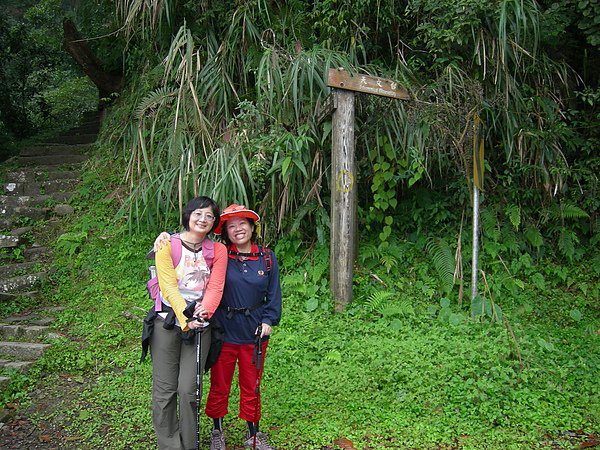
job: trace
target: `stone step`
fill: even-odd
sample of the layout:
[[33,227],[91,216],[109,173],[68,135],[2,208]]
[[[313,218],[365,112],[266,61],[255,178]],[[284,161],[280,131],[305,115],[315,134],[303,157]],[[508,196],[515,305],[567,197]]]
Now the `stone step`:
[[20,189],[19,183],[15,182],[8,182],[3,184],[3,194],[8,195],[21,195],[23,192],[23,187]]
[[4,195],[8,197],[38,197],[41,195],[47,195],[57,193],[73,191],[80,181],[80,178],[63,178],[37,182],[32,181],[28,182],[7,183],[4,187]]
[[93,123],[99,125],[100,125],[101,121],[101,112],[96,110],[97,111],[89,111],[83,114],[78,124],[80,126],[85,124],[89,124]]
[[73,194],[73,192],[81,180],[75,177],[69,178],[62,178],[43,181],[12,182],[4,183],[2,191],[0,194],[0,206],[4,205],[17,206],[40,206],[51,200],[64,201],[70,198]]
[[66,131],[61,133],[61,135],[66,135],[87,134],[98,134],[100,131],[100,122],[97,120],[88,120],[82,122],[77,126]]
[[63,170],[59,167],[53,166],[47,166],[42,168],[38,165],[37,167],[25,168],[7,172],[5,178],[7,182],[21,183],[26,182],[38,181],[40,182],[57,179],[72,179],[80,177],[80,171],[73,171]]
[[52,211],[55,216],[62,217],[68,216],[73,214],[75,210],[74,209],[71,205],[67,204],[58,204],[56,205],[55,205]]
[[[34,363],[33,361],[13,361],[4,359],[0,359],[0,369],[13,369],[23,373],[27,371]],[[1,386],[0,389],[1,391]]]
[[[59,203],[51,207],[13,207],[4,205],[0,205],[0,228],[5,230],[17,225],[20,220],[25,217],[34,220],[41,220],[50,218],[53,215],[63,217],[71,214],[75,211],[73,207],[64,203]],[[57,197],[64,198],[71,197],[75,193],[67,193],[67,195],[57,194]]]
[[12,325],[14,324],[29,325],[48,326],[57,319],[52,316],[42,316],[38,314],[39,312],[50,313],[55,313],[63,311],[65,307],[46,307],[48,308],[43,308],[38,312],[34,313],[32,312],[20,315],[15,315],[3,318],[3,323]]
[[14,248],[18,246],[20,242],[20,238],[17,236],[2,234],[0,234],[0,248]]
[[0,280],[0,292],[5,293],[14,293],[20,291],[29,291],[38,286],[39,286],[42,281],[48,277],[46,272],[31,273],[33,274],[22,275]]
[[59,169],[57,170],[51,170],[47,171],[48,178],[46,181],[58,180],[67,179],[81,179],[81,172],[78,170],[63,170]]
[[27,240],[29,238],[28,233],[32,233],[31,232],[33,228],[31,227],[20,227],[18,228],[13,228],[12,230],[1,233],[9,236],[13,236],[20,239],[23,241]]
[[98,135],[101,127],[99,121],[88,121],[80,124],[76,127],[71,129],[61,135],[78,135],[93,134]]
[[95,121],[100,122],[100,120],[102,112],[97,109],[93,110],[89,110],[83,113],[81,119],[82,122],[89,121]]
[[12,277],[23,274],[27,272],[31,272],[37,263],[38,262],[20,262],[22,263],[6,264],[2,266],[2,273],[4,278]]
[[[81,180],[65,180],[58,183],[50,181],[46,181],[44,185],[37,183],[33,183],[13,184],[13,190],[8,192],[8,195],[0,195],[0,208],[3,206],[11,207],[22,206],[41,206],[53,201],[61,202],[65,202],[71,198],[75,194],[74,190]],[[58,190],[61,184],[65,190]],[[40,194],[41,190],[46,193]]]
[[56,155],[52,156],[20,156],[17,160],[19,164],[26,165],[50,165],[77,164],[84,162],[90,158],[86,155]]
[[10,293],[6,293],[0,292],[0,302],[4,302],[8,303],[17,301],[19,298],[26,297],[30,298],[32,300],[36,300],[38,293],[37,291],[27,291],[29,292]]
[[[66,171],[70,172],[74,172],[78,175],[81,171],[81,163],[76,163],[74,164],[66,164],[62,165],[52,164],[39,164],[35,165],[19,166],[18,171],[31,172],[40,173],[38,174],[43,177],[39,179],[40,181],[52,179],[53,173]],[[14,156],[12,163],[18,165],[19,156]],[[61,178],[55,176],[54,178]]]
[[[19,221],[17,217],[5,217],[0,215],[0,229],[1,229],[5,230],[10,229],[17,225],[18,225]],[[0,206],[0,212],[2,208]]]
[[49,143],[59,143],[76,145],[77,144],[91,144],[97,141],[98,135],[97,133],[88,133],[84,134],[66,135],[53,137],[46,140]]
[[9,182],[4,184],[3,195],[10,196],[24,196],[35,195],[39,193],[39,182],[34,182],[31,181],[27,182]]
[[[58,194],[69,193],[58,197],[64,198],[68,195],[72,195],[72,193],[80,182],[80,178],[67,178],[59,180],[33,181],[20,183],[5,183],[3,197],[35,197],[32,199],[23,199],[22,202],[29,202],[37,200],[47,200],[50,198],[38,198],[42,195]],[[11,201],[7,198],[3,204],[7,204]],[[52,198],[56,199],[56,196],[52,195]]]
[[33,228],[29,226],[24,226],[26,227],[21,227],[13,229],[9,233],[14,236],[22,237],[33,230]]
[[73,145],[51,144],[38,144],[22,148],[20,152],[20,157],[47,156],[72,155],[82,155],[82,150],[88,147],[84,145]]
[[0,376],[0,391],[3,391],[7,386],[10,381],[10,378],[4,376]]
[[23,217],[27,217],[34,220],[39,220],[44,219],[48,217],[51,210],[50,208],[34,207],[25,206],[19,207],[11,207],[4,205],[0,207],[0,218],[17,217],[21,218]]
[[53,198],[49,195],[45,194],[39,195],[0,195],[0,206],[14,207],[21,206],[40,206],[45,204]]
[[0,354],[8,355],[17,359],[28,361],[33,361],[41,357],[50,344],[36,343],[22,342],[0,341]]
[[41,184],[41,188],[45,194],[52,194],[64,192],[69,192],[73,191],[80,182],[80,178],[73,178],[69,179],[61,179],[49,180]]
[[24,252],[25,259],[29,261],[35,261],[43,258],[51,254],[51,250],[48,247],[35,245],[25,249]]
[[23,338],[33,340],[38,340],[47,336],[49,327],[41,325],[13,324],[0,323],[0,338]]

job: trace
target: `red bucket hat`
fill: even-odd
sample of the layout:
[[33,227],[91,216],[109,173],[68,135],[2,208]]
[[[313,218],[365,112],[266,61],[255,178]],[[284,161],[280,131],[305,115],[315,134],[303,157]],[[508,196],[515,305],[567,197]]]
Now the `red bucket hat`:
[[222,231],[222,227],[225,222],[230,219],[235,218],[246,218],[251,219],[255,222],[258,222],[260,220],[260,216],[255,212],[247,208],[243,205],[239,205],[234,203],[225,208],[221,213],[219,222],[214,231],[215,234],[220,235]]

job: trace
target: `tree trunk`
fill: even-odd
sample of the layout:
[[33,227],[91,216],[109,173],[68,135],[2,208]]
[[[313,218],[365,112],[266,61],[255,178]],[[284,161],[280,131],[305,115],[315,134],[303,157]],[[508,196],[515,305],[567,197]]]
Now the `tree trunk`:
[[84,72],[98,88],[99,92],[99,109],[102,110],[108,101],[111,94],[119,92],[123,87],[123,76],[110,73],[104,70],[101,63],[92,51],[88,46],[86,41],[82,38],[73,22],[69,19],[64,19],[63,23],[64,37],[64,43],[67,50]]

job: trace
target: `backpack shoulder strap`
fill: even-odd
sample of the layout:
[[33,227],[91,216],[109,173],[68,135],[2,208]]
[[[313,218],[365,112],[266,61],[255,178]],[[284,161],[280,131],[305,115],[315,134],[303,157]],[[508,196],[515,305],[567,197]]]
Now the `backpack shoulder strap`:
[[207,237],[202,241],[202,254],[206,262],[209,269],[212,269],[214,258],[214,241],[213,241]]
[[171,255],[174,267],[177,267],[181,258],[182,250],[182,244],[181,239],[179,233],[171,235]]
[[271,249],[264,247],[259,246],[259,251],[260,253],[263,257],[265,261],[265,265],[267,273],[269,274],[271,270],[272,266],[272,253]]
[[[155,304],[154,311],[159,313],[162,309],[162,298],[160,294],[160,288],[156,274],[156,269],[153,265],[151,268],[151,277],[147,284],[147,289],[152,300],[153,299]],[[182,243],[179,234],[173,234],[170,239],[171,243],[171,256],[173,264],[173,267],[177,267],[180,261],[182,252]],[[154,259],[154,251],[151,251],[147,257],[153,259]]]

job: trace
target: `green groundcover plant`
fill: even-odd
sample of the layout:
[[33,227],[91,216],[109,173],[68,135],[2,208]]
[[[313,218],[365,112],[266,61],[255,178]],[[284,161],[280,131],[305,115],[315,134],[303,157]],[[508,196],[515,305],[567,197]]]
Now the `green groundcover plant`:
[[[281,262],[285,314],[270,343],[262,387],[264,398],[264,427],[276,447],[284,449],[309,449],[334,448],[338,439],[349,439],[356,448],[383,449],[489,449],[571,448],[575,440],[600,432],[600,369],[598,297],[598,278],[580,267],[531,262],[538,274],[520,288],[495,290],[505,296],[493,298],[484,288],[479,302],[464,302],[437,282],[436,266],[418,240],[397,238],[382,248],[376,235],[373,243],[363,239],[354,282],[354,300],[343,313],[334,313],[328,285],[328,252],[326,247],[309,248],[294,234],[272,245]],[[55,396],[59,408],[32,416],[35,421],[50,420],[61,425],[73,448],[146,449],[154,446],[151,418],[151,363],[139,363],[141,321],[151,304],[145,291],[148,261],[143,258],[153,239],[153,234],[128,235],[126,224],[113,221],[114,204],[118,194],[110,179],[91,170],[86,176],[76,204],[80,213],[58,240],[56,267],[48,294],[49,302],[66,307],[54,325],[61,335],[30,374],[4,394],[3,401],[33,402],[26,389],[34,387]],[[244,431],[238,419],[235,391],[226,423],[229,438],[240,441]],[[565,282],[541,283],[539,279],[561,270],[565,273]],[[208,436],[209,422],[203,419],[203,436]],[[560,448],[561,438],[578,436]],[[487,275],[493,291],[494,272]]]

